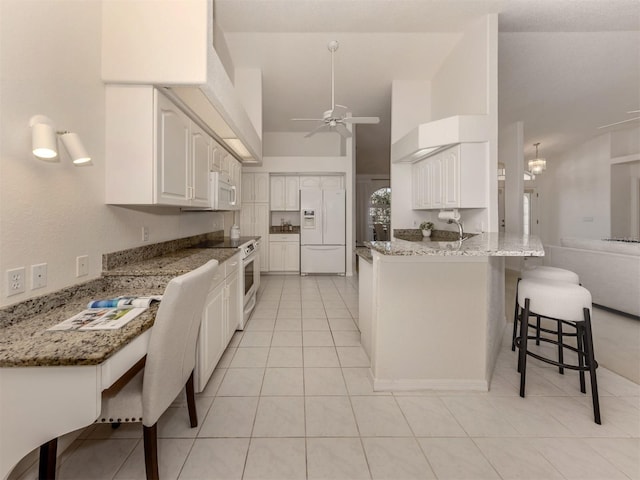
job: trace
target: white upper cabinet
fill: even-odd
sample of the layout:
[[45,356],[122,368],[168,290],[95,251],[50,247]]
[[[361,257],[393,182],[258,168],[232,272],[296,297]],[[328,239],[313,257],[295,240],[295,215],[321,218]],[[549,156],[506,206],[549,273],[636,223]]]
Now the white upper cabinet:
[[106,189],[106,203],[113,204],[142,205],[209,206],[209,191],[208,186],[213,140],[207,134],[173,103],[151,86],[117,86],[107,85],[106,90]]
[[474,208],[487,208],[487,160],[486,143],[468,143],[454,146],[412,165],[412,209]]
[[209,194],[209,173],[212,156],[212,139],[198,126],[192,123],[191,126],[191,161],[190,163],[193,167],[193,171],[191,199],[191,205],[207,207],[210,205]]
[[305,176],[300,176],[300,190],[313,189],[340,189],[344,188],[344,175],[307,175]]
[[163,97],[159,95],[157,99],[156,119],[157,125],[157,156],[156,160],[157,176],[157,203],[173,205],[188,205],[190,200],[189,181],[190,173],[190,122],[189,118],[174,105]]
[[285,210],[290,211],[299,211],[299,176],[285,176]]
[[245,203],[249,202],[256,203],[269,203],[269,173],[252,173],[242,172],[242,202]]
[[270,209],[273,211],[299,211],[299,176],[281,175],[272,175],[270,181]]

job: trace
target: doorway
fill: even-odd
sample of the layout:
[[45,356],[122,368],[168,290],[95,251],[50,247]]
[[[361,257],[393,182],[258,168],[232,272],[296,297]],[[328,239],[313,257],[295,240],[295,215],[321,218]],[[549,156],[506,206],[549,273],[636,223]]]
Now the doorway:
[[523,233],[526,235],[534,235],[539,236],[539,229],[538,206],[539,197],[536,188],[525,188],[523,202]]
[[391,212],[390,207],[391,195],[391,191],[390,187],[383,187],[373,192],[369,197],[368,220],[368,229],[372,234],[373,241],[386,241],[390,239],[390,216]]

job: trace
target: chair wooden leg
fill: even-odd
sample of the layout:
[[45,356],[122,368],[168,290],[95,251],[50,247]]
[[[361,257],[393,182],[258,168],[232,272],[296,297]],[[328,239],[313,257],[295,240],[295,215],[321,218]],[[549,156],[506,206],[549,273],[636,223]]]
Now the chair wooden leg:
[[39,480],[55,480],[56,472],[57,442],[57,437],[40,446],[39,461]]
[[525,394],[526,366],[528,332],[529,328],[528,324],[529,314],[529,298],[525,299],[525,304],[521,319],[520,343],[519,348],[520,348],[519,357],[519,369],[521,378],[520,381],[520,396],[524,398]]
[[592,400],[594,415],[594,420],[596,424],[601,424],[600,410],[596,376],[596,363],[594,355],[592,334],[589,310],[585,308],[584,310],[585,322],[585,352],[589,369],[592,394]]
[[195,402],[194,381],[194,374],[193,370],[190,376],[185,385],[187,400],[188,409],[190,422],[190,426],[193,428],[197,427],[198,423],[196,406]]
[[536,328],[536,345],[540,345],[541,327],[541,319],[540,315],[537,315]]
[[158,460],[157,443],[157,423],[150,427],[143,425],[143,434],[146,476],[147,480],[159,480]]

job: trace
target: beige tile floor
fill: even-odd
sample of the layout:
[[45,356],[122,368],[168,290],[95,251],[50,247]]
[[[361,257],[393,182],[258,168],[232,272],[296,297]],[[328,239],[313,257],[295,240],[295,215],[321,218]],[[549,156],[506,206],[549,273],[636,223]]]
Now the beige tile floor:
[[[603,425],[593,424],[590,397],[580,394],[576,372],[559,375],[555,369],[533,360],[528,364],[527,399],[518,397],[518,375],[515,371],[515,355],[510,349],[510,327],[505,328],[505,337],[489,393],[452,392],[425,392],[396,394],[373,392],[367,376],[368,360],[360,346],[356,324],[358,296],[356,278],[327,277],[264,276],[257,308],[245,331],[236,333],[205,391],[197,397],[200,426],[191,430],[183,398],[179,398],[159,421],[161,479],[331,479],[469,479],[640,479],[640,386],[604,368],[598,369]],[[113,429],[104,425],[88,427],[59,460],[58,479],[144,479],[144,467],[140,424]],[[37,478],[34,467],[21,477],[25,479]]]

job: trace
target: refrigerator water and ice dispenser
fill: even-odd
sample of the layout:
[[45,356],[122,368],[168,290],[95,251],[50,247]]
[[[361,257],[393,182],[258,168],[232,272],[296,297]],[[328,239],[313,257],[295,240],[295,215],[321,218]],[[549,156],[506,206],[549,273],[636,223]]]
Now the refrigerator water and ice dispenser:
[[313,229],[316,227],[316,221],[315,210],[304,210],[303,213],[303,217],[302,228],[306,228]]

